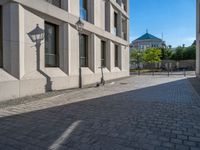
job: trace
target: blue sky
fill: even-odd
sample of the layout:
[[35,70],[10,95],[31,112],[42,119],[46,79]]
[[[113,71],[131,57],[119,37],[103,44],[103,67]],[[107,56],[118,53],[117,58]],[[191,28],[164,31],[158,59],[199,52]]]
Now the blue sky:
[[140,36],[146,32],[146,29],[148,29],[148,32],[160,38],[162,37],[162,32],[163,34],[164,39],[168,45],[172,45],[174,47],[179,46],[183,44],[188,45],[186,46],[191,45],[195,38],[196,34],[196,0],[130,0],[130,39],[131,41],[136,38]]

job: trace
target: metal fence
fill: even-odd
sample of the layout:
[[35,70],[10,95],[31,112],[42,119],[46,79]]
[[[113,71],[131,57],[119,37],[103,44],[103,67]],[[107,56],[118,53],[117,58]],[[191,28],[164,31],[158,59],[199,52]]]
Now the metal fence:
[[190,75],[195,75],[195,67],[196,61],[194,60],[175,61],[171,60],[166,60],[159,63],[152,63],[154,64],[146,63],[139,63],[139,64],[136,62],[131,64],[131,66],[130,71],[132,75],[168,75],[166,76],[175,75],[181,75],[185,76]]

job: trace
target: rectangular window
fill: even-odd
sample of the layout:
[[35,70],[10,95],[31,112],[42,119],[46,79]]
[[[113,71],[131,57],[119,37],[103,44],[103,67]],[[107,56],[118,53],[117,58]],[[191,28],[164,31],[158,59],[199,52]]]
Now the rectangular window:
[[121,6],[120,0],[115,0],[120,6]]
[[45,66],[48,67],[58,67],[59,65],[58,61],[59,57],[58,52],[58,29],[57,25],[56,25],[49,23],[45,22]]
[[88,36],[83,34],[81,34],[80,37],[80,66],[83,67],[88,67]]
[[126,0],[122,0],[122,7],[126,12],[127,10],[127,6],[126,8],[127,1]]
[[127,40],[127,27],[126,24],[127,26],[126,19],[125,18],[122,18],[122,38],[125,40]]
[[87,21],[88,19],[88,12],[87,8],[88,8],[87,4],[87,0],[80,0],[80,18]]
[[114,53],[115,61],[115,67],[119,67],[119,49],[118,45],[115,45],[115,55]]
[[101,41],[101,65],[102,67],[106,67],[106,42],[105,41]]
[[0,67],[3,67],[3,41],[2,37],[4,36],[2,36],[3,32],[2,34],[3,29],[2,20],[2,8],[0,5]]
[[114,12],[114,34],[117,35],[117,21],[118,19],[117,18],[118,16],[116,12]]
[[47,0],[47,2],[51,3],[51,4],[56,6],[60,8],[61,8],[61,0]]

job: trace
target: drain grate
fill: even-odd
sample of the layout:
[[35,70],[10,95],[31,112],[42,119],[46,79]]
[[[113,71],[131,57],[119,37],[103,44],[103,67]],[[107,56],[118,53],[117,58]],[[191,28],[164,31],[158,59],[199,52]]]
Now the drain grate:
[[129,83],[120,83],[121,85],[125,85]]

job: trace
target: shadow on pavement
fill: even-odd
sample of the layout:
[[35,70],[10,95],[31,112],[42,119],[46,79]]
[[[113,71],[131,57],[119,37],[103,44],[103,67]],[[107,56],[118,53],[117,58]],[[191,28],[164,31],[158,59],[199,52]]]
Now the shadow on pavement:
[[[195,137],[197,140],[193,142],[195,148],[200,148],[200,140],[198,141],[200,137],[200,110],[194,106],[193,100],[198,97],[194,95],[192,90],[188,87],[186,79],[173,82],[123,93],[107,96],[89,100],[37,111],[33,112],[16,115],[8,117],[0,118],[0,149],[6,150],[9,149],[33,149],[38,150],[43,149],[52,149],[59,150],[63,149],[72,150],[121,150],[150,149],[162,149],[167,148],[172,149],[176,148],[182,150],[179,146],[181,145],[190,148],[191,146],[183,144],[186,142],[191,142],[189,137]],[[181,143],[176,143],[174,139]]]

